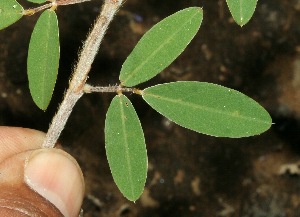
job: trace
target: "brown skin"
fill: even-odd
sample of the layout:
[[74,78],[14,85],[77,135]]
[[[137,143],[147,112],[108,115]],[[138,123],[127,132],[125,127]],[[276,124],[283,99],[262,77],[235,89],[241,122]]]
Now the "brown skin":
[[45,135],[41,132],[29,129],[8,127],[0,127],[0,216],[4,217],[21,216],[63,216],[78,217],[84,193],[84,183],[82,173],[74,158],[61,150],[57,149],[42,149],[41,146]]

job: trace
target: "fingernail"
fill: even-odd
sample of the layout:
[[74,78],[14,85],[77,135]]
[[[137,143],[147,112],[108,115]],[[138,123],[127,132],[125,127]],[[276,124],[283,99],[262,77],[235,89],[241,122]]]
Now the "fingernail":
[[74,159],[66,153],[58,149],[41,149],[33,152],[29,157],[25,166],[24,175],[24,179],[28,186],[52,203],[59,209],[64,216],[69,217],[74,217],[78,214],[82,203],[84,192],[84,185],[82,173],[78,165]]

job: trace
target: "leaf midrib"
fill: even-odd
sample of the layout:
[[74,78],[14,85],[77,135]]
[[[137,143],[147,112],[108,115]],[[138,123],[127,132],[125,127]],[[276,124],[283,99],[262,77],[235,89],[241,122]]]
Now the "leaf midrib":
[[[43,89],[42,99],[42,103],[44,106],[46,100],[45,97],[45,93],[50,91],[47,89],[46,91],[45,87],[46,81],[45,83],[47,75],[46,70],[49,67],[47,67],[49,63],[48,58],[45,58],[44,67],[45,65],[44,70],[44,72],[42,78],[43,83],[42,81],[43,86],[42,91]],[[50,32],[51,30],[50,31],[51,16],[52,16],[49,12],[48,17],[47,27],[48,31],[46,32],[47,40],[48,38],[49,39]],[[48,56],[49,52],[49,40],[48,40],[47,41],[45,48],[46,46],[45,51],[46,49],[45,56]]]
[[[246,116],[244,115],[236,116],[231,113],[227,112],[224,112],[220,110],[215,109],[210,107],[204,106],[197,104],[189,102],[184,101],[180,101],[177,99],[173,99],[154,94],[149,93],[145,93],[145,90],[143,96],[147,95],[155,98],[178,104],[180,104],[184,106],[193,107],[193,108],[203,110],[207,112],[214,113],[219,113],[217,114],[225,115],[232,118],[242,119],[247,120],[253,122],[267,124],[269,125],[269,122],[258,119],[251,117]],[[146,98],[145,100],[147,101]]]
[[130,185],[132,196],[133,198],[134,194],[134,190],[133,188],[134,184],[132,178],[131,161],[129,157],[129,151],[128,153],[129,147],[127,133],[125,124],[125,120],[126,116],[125,115],[123,103],[122,96],[120,96],[120,109],[122,124],[122,131],[124,136],[125,152],[126,164],[127,162],[129,177]]
[[244,17],[243,16],[243,10],[242,3],[243,5],[243,0],[240,0],[240,6],[239,4],[240,14],[240,18],[241,20],[239,21],[243,22]]
[[141,68],[151,60],[155,54],[156,54],[160,51],[161,51],[163,47],[171,41],[174,36],[175,35],[180,31],[186,26],[186,23],[191,22],[191,20],[199,13],[195,13],[194,15],[190,17],[190,19],[186,21],[182,26],[181,24],[181,28],[178,28],[177,31],[176,31],[167,38],[164,43],[161,44],[158,48],[142,61],[140,65],[134,69],[130,75],[124,81],[120,81],[126,86],[126,82],[135,75],[139,72],[140,68]]

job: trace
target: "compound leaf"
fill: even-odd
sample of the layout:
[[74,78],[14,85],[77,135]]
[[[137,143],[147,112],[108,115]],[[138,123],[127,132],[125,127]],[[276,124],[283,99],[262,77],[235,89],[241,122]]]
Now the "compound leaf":
[[107,157],[114,181],[124,196],[133,202],[138,199],[142,193],[145,185],[147,173],[147,157],[146,148],[143,131],[140,122],[132,104],[126,96],[122,95],[114,96],[107,113],[105,123],[105,145]]
[[262,133],[271,127],[272,122],[271,118],[267,111],[254,100],[235,90],[214,84],[202,82],[173,82],[150,87],[142,91],[142,96],[147,103],[160,113],[176,123],[191,130],[209,135],[215,136],[237,138],[250,136]]
[[24,9],[23,8],[17,1],[13,0],[1,0],[0,7],[0,30],[5,28],[9,26],[19,20],[23,15],[22,13]]
[[29,84],[30,91],[33,99],[37,106],[41,109],[45,110],[48,106],[50,102],[55,85],[58,71],[60,47],[59,46],[59,35],[57,17],[55,12],[51,10],[45,10],[39,18],[35,26],[30,40],[27,63],[27,67]]
[[256,7],[257,1],[258,0],[226,0],[227,4],[232,15],[236,23],[240,25],[241,26],[245,25],[251,18],[253,15]]
[[48,0],[26,0],[33,3],[38,3],[39,4],[44,3]]
[[175,60],[183,51],[190,42],[197,32],[201,24],[203,17],[202,9],[198,7],[192,7],[180,11],[164,19],[149,30],[140,40],[132,52],[127,58],[122,67],[119,78],[122,85],[130,87],[146,81],[154,77]]

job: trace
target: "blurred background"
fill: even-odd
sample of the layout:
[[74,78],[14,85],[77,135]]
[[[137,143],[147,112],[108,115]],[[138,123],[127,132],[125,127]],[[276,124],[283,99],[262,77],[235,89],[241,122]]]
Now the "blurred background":
[[[300,212],[300,1],[263,0],[258,2],[257,8],[252,19],[242,28],[234,23],[224,0],[209,1],[205,0],[143,0],[127,0],[110,27],[91,70],[88,83],[95,85],[114,85],[118,83],[118,76],[122,64],[141,36],[157,22],[176,11],[193,6],[203,7],[204,19],[199,32],[179,58],[160,74],[148,82],[138,87],[142,88],[159,83],[182,80],[191,80],[217,83],[240,91],[256,100],[270,112],[274,124],[270,130],[258,136],[239,139],[217,138],[199,134],[176,125],[147,106],[139,96],[129,95],[141,120],[146,139],[149,161],[149,170],[145,190],[141,198],[135,203],[127,201],[118,190],[112,179],[105,154],[104,145],[104,123],[106,111],[114,94],[89,94],[80,99],[74,109],[60,140],[64,148],[77,159],[84,173],[86,184],[86,193],[83,206],[85,217],[181,217],[298,217]],[[83,42],[101,7],[102,1],[95,0],[78,5],[62,6],[57,9],[60,31],[61,55],[58,79],[53,98],[49,107],[45,112],[40,110],[34,105],[29,92],[26,70],[27,50],[31,33],[39,14],[23,18],[13,25],[0,32],[0,124],[32,128],[46,132],[68,85],[69,78]],[[26,8],[33,6],[23,0],[19,2]]]

